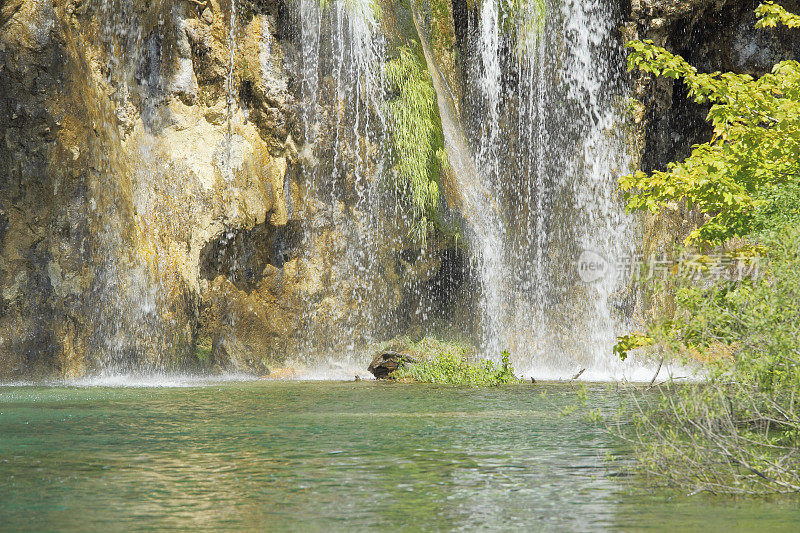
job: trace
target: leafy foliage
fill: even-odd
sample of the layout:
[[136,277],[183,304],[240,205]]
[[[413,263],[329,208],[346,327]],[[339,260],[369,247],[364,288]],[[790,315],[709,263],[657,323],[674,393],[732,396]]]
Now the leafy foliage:
[[650,334],[659,342],[695,358],[713,362],[721,360],[733,361],[750,349],[753,355],[763,357],[796,351],[800,346],[800,264],[796,258],[800,248],[800,234],[796,228],[780,228],[758,235],[763,246],[759,249],[767,252],[766,257],[753,257],[760,262],[761,271],[758,276],[738,282],[721,281],[707,285],[699,285],[687,279],[676,279],[676,301],[678,310],[668,322],[669,328],[651,328]]
[[439,176],[447,164],[444,140],[435,91],[420,50],[404,45],[397,50],[398,56],[385,64],[384,74],[391,95],[388,108],[392,121],[392,134],[395,162],[393,169],[396,183],[409,191],[415,214],[414,235],[422,242],[436,221],[439,201]]
[[399,380],[432,383],[478,386],[494,386],[519,382],[509,362],[510,353],[504,350],[501,363],[496,363],[490,360],[482,359],[474,363],[469,362],[464,354],[450,352],[440,353],[430,359],[401,367],[392,374],[393,378]]
[[756,24],[756,28],[773,28],[779,25],[783,25],[789,28],[800,28],[800,16],[786,11],[785,9],[771,1],[768,1],[758,6],[756,10],[756,14],[759,19]]
[[[732,237],[745,237],[745,244],[726,242],[751,262],[760,258],[761,275],[737,280],[699,283],[691,279],[671,278],[676,302],[676,312],[650,323],[646,334],[621,337],[615,351],[622,357],[631,349],[651,344],[687,362],[702,363],[702,383],[683,385],[668,382],[655,393],[634,394],[637,408],[634,423],[620,432],[633,443],[642,469],[654,480],[714,493],[755,493],[800,492],[800,229],[800,69],[795,61],[783,61],[761,79],[730,73],[701,74],[682,59],[647,42],[630,43],[632,68],[684,81],[695,101],[712,103],[708,118],[715,129],[711,142],[696,146],[687,161],[670,165],[667,171],[623,177],[630,208],[657,210],[672,201],[687,201],[709,215],[709,220],[688,237],[688,242],[721,243]],[[759,27],[772,27],[779,23],[800,28],[800,18],[769,2],[758,7]]]
[[613,348],[613,352],[622,360],[626,359],[629,351],[640,348],[651,346],[655,342],[653,338],[645,335],[640,335],[634,334],[632,335],[625,335],[618,338],[616,343]]
[[[759,211],[770,208],[771,192],[793,180],[800,172],[800,64],[795,61],[783,61],[777,64],[770,73],[756,79],[746,74],[724,73],[701,73],[679,56],[673,54],[649,41],[633,41],[627,44],[631,51],[628,58],[629,69],[682,80],[688,89],[689,97],[699,104],[711,103],[708,119],[713,127],[713,136],[710,142],[694,146],[692,153],[685,161],[670,164],[666,171],[640,172],[620,178],[620,186],[625,191],[629,209],[657,211],[667,202],[685,201],[710,216],[708,220],[688,236],[687,242],[706,242],[719,243],[731,237],[744,236],[756,229],[755,224]],[[758,24],[768,27],[785,20],[794,25],[799,19],[773,4],[765,4],[758,8],[763,15]]]
[[769,251],[769,269],[766,276],[741,283],[719,283],[706,287],[683,284],[678,291],[678,312],[662,334],[654,333],[659,343],[688,360],[703,360],[704,382],[692,385],[668,384],[653,394],[635,395],[639,409],[633,424],[622,435],[633,440],[641,468],[654,480],[715,493],[753,493],[800,492],[800,232],[794,227],[759,235]]

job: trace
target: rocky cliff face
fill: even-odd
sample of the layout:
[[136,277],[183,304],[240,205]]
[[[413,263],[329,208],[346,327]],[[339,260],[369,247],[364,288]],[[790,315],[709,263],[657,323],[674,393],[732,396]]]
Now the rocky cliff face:
[[[248,16],[242,58],[260,66],[258,54],[270,53],[262,68],[269,72],[250,88],[260,104],[250,121],[241,107],[230,105],[226,83],[240,88],[243,82],[230,76],[230,6],[191,3],[83,2],[50,3],[3,2],[0,41],[3,146],[0,209],[4,221],[2,234],[0,374],[7,376],[31,372],[72,376],[103,367],[119,369],[188,367],[198,364],[194,349],[201,329],[219,327],[199,321],[200,312],[221,288],[214,275],[214,262],[206,259],[205,278],[199,275],[201,259],[212,241],[259,226],[273,232],[287,226],[292,189],[286,170],[296,153],[297,119],[284,68],[277,4],[264,5]],[[285,316],[265,323],[265,330],[284,329]],[[257,265],[262,268],[277,261],[271,256]],[[228,365],[221,349],[218,364]]]
[[[335,132],[323,132],[307,147],[301,118],[297,20],[282,1],[246,1],[232,7],[226,0],[155,2],[75,0],[63,3],[7,0],[0,2],[0,348],[0,378],[34,375],[75,376],[104,369],[118,370],[218,368],[264,372],[267,364],[301,354],[314,334],[326,341],[319,346],[336,350],[343,334],[365,329],[360,288],[343,286],[342,258],[348,254],[346,230],[358,209],[352,174],[319,186],[311,183],[309,168],[323,162]],[[383,238],[374,251],[381,287],[375,294],[387,316],[402,303],[404,287],[434,276],[440,263],[435,259],[421,279],[399,253],[410,247],[402,227],[388,218]],[[323,113],[344,113],[334,93],[321,107]],[[341,192],[333,199],[329,191],[339,185]]]

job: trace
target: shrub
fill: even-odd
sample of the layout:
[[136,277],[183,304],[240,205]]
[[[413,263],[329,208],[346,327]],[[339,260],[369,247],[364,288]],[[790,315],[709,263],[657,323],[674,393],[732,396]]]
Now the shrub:
[[[683,162],[670,163],[666,171],[640,172],[622,178],[619,183],[626,194],[629,209],[659,211],[667,202],[684,201],[708,215],[708,219],[688,236],[687,243],[700,242],[720,243],[731,237],[742,237],[758,229],[755,221],[758,213],[769,206],[770,194],[796,181],[800,171],[800,64],[796,61],[783,61],[775,65],[771,72],[755,80],[751,75],[727,72],[701,73],[679,56],[673,54],[649,41],[633,41],[627,44],[631,51],[628,58],[629,68],[673,79],[681,79],[687,87],[689,96],[697,102],[712,104],[707,118],[713,127],[713,136],[709,142],[694,146],[691,155]],[[769,2],[756,9],[760,19],[758,27],[770,27],[781,21],[792,27],[800,26],[800,18]]]
[[[689,237],[686,243],[735,243],[740,255],[753,261],[762,253],[768,261],[760,261],[761,274],[732,281],[697,282],[693,279],[672,278],[676,303],[675,313],[649,323],[647,334],[622,336],[614,350],[623,358],[628,350],[651,345],[686,362],[702,363],[699,383],[679,385],[669,381],[654,393],[634,394],[635,415],[632,423],[618,433],[633,443],[640,468],[653,480],[697,491],[750,494],[800,491],[800,229],[800,63],[785,60],[760,79],[731,73],[701,74],[684,60],[649,42],[632,42],[629,66],[654,74],[684,80],[695,101],[713,103],[708,118],[715,128],[711,142],[696,146],[685,162],[671,164],[666,172],[640,173],[621,179],[631,209],[659,210],[670,201],[685,201],[709,216]],[[800,18],[769,2],[758,7],[759,27],[772,27],[779,23],[800,28]]]
[[655,392],[635,395],[637,410],[633,423],[622,435],[633,441],[640,466],[654,480],[701,491],[732,493],[800,492],[800,255],[800,230],[784,227],[759,236],[768,250],[769,266],[762,277],[737,283],[717,282],[707,288],[681,283],[678,292],[678,311],[667,328],[651,328],[651,336],[667,351],[683,357],[685,362],[702,360],[702,383],[684,385],[668,383]]

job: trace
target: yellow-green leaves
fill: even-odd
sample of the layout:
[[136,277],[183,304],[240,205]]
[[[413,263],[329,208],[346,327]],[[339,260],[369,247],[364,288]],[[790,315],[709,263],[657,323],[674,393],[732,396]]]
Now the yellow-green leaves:
[[655,340],[649,336],[637,334],[630,335],[625,335],[617,338],[617,343],[613,346],[613,351],[621,360],[625,360],[628,356],[628,352],[640,348],[651,346],[655,343]]
[[[772,72],[757,79],[734,73],[700,73],[680,56],[673,54],[649,41],[632,41],[627,45],[630,50],[628,61],[629,69],[682,80],[687,88],[689,97],[699,104],[712,104],[707,117],[713,128],[712,141],[695,146],[690,156],[682,162],[671,163],[666,170],[647,174],[640,172],[622,177],[619,183],[626,196],[628,209],[657,211],[668,202],[685,201],[709,216],[706,222],[689,235],[687,242],[721,242],[730,237],[745,235],[753,230],[758,211],[765,203],[762,192],[768,187],[779,186],[800,173],[800,65],[795,61],[784,61],[776,65]],[[775,14],[776,19],[792,27],[800,18],[773,4],[764,4],[758,9],[763,22],[767,14]]]
[[756,28],[772,28],[781,25],[791,28],[800,28],[800,16],[788,12],[783,8],[770,1],[757,6],[756,13],[758,20],[756,24]]
[[439,353],[434,357],[414,364],[402,366],[392,373],[391,378],[402,381],[410,381],[441,384],[464,385],[476,387],[496,386],[507,384],[519,383],[521,380],[514,375],[514,370],[509,361],[510,354],[507,350],[502,352],[500,364],[484,358],[474,362],[469,362],[463,354],[448,352]]

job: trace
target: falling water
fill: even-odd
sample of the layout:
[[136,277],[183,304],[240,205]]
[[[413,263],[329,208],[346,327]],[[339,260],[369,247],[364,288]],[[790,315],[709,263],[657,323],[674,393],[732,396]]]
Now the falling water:
[[[131,242],[136,242],[139,236],[131,229],[133,214],[127,205],[138,203],[148,185],[146,176],[136,176],[123,155],[117,121],[126,108],[132,91],[139,81],[146,95],[154,99],[163,91],[162,81],[155,70],[136,62],[136,58],[153,58],[160,54],[161,42],[148,33],[147,25],[163,24],[163,20],[154,20],[153,13],[159,13],[158,3],[149,11],[125,0],[99,0],[96,5],[99,16],[97,21],[107,63],[105,83],[113,90],[113,101],[99,108],[92,119],[102,139],[102,162],[97,165],[101,179],[89,196],[90,220],[102,213],[95,221],[98,226],[98,239],[94,250],[98,263],[88,305],[94,328],[90,343],[97,366],[106,374],[125,372],[145,367],[155,370],[164,369],[163,354],[186,341],[160,320],[160,310],[165,304],[157,277],[136,254],[131,252]],[[131,174],[130,182],[122,178]]]
[[[194,304],[187,295],[193,289],[181,274],[172,251],[159,233],[168,232],[190,242],[193,230],[184,223],[196,216],[198,205],[178,205],[189,189],[197,198],[206,192],[163,143],[157,133],[171,124],[170,112],[164,110],[171,93],[193,98],[197,97],[197,84],[191,65],[191,52],[183,24],[191,7],[185,4],[166,6],[160,2],[143,5],[132,0],[96,0],[99,33],[108,64],[105,81],[114,97],[101,112],[97,129],[103,132],[106,167],[100,184],[91,195],[92,210],[99,212],[96,276],[93,283],[90,311],[95,323],[93,346],[97,353],[97,370],[106,375],[133,372],[168,372],[180,369],[191,359]],[[226,183],[222,193],[231,217],[236,217],[238,192],[232,183],[233,175],[241,165],[241,137],[234,132],[240,113],[234,80],[238,16],[236,0],[232,0],[229,13],[229,61],[225,83],[225,108],[228,134],[208,154],[220,171]],[[138,111],[142,120],[141,131],[120,133],[119,123]],[[178,56],[178,68],[172,73],[166,64],[172,45]],[[135,140],[124,147],[127,135],[135,135]]]
[[[412,13],[436,93],[445,143],[460,197],[468,244],[480,281],[479,337],[483,355],[494,357],[508,347],[517,368],[530,375],[560,377],[586,367],[588,376],[612,373],[610,346],[627,308],[614,278],[587,284],[579,279],[575,264],[582,250],[592,250],[608,258],[618,257],[633,243],[631,221],[622,213],[614,178],[629,168],[621,110],[625,96],[616,14],[609,0],[531,0],[517,3],[483,0],[472,12],[463,51],[463,100],[439,68],[416,14]],[[396,256],[409,246],[408,224],[388,175],[392,156],[382,69],[388,58],[387,31],[371,0],[301,0],[290,4],[299,35],[298,96],[302,127],[297,167],[306,188],[295,219],[303,223],[302,266],[297,275],[322,288],[304,296],[304,331],[296,350],[310,360],[326,355],[339,364],[351,362],[365,344],[400,331],[387,326],[390,311],[398,308]],[[192,76],[165,79],[161,68],[162,40],[175,38],[180,50],[186,6],[144,8],[129,0],[96,0],[112,103],[98,112],[107,148],[102,165],[108,175],[92,193],[91,202],[104,204],[96,256],[101,260],[92,290],[100,364],[111,372],[158,365],[179,350],[190,349],[188,322],[165,307],[180,289],[170,285],[169,252],[143,228],[162,227],[179,232],[178,221],[159,219],[158,198],[171,198],[170,187],[179,187],[169,155],[147,131],[140,134],[135,162],[126,161],[117,122],[110,117],[124,112],[135,92],[145,130],[162,128],[165,94],[192,93]],[[236,67],[240,2],[231,0],[228,16],[228,57],[224,101],[228,135],[213,148],[214,163],[229,185],[221,191],[231,218],[238,208],[235,174],[240,168],[242,139],[236,129],[247,121],[247,110],[240,106]],[[262,76],[271,75],[270,19],[264,14],[258,60]],[[423,308],[411,310],[424,323],[428,316]]]
[[[610,277],[589,285],[579,280],[576,262],[582,250],[593,250],[608,258],[619,257],[632,242],[632,221],[624,214],[615,187],[615,177],[629,169],[630,161],[624,146],[621,106],[625,93],[620,71],[623,63],[615,30],[616,15],[610,4],[602,0],[527,1],[514,13],[506,13],[496,0],[483,0],[477,31],[471,32],[469,67],[479,81],[467,97],[470,130],[482,183],[493,200],[482,208],[491,214],[487,227],[474,229],[472,237],[481,268],[483,285],[484,349],[490,355],[507,346],[512,352],[517,366],[529,374],[561,376],[588,367],[587,375],[604,376],[615,370],[610,354],[616,327],[623,314],[615,301],[621,288]],[[513,21],[513,29],[499,23],[498,19]]]
[[[498,176],[496,171],[492,175],[487,167],[496,162],[496,158],[490,157],[490,149],[480,151],[475,155],[459,118],[453,96],[454,92],[440,71],[431,49],[418,7],[414,7],[413,15],[427,65],[437,97],[437,101],[448,160],[457,181],[462,202],[461,209],[468,224],[468,236],[472,244],[473,254],[479,263],[480,279],[483,285],[481,316],[485,354],[500,354],[503,330],[507,325],[504,320],[504,272],[506,264],[502,261],[505,229],[501,217],[501,206],[497,201],[496,189],[491,182],[486,180],[487,176]],[[496,118],[500,111],[499,90],[499,61],[496,56],[487,57],[485,48],[480,55],[495,67],[494,74],[483,71],[480,75],[480,85],[489,95],[489,111],[494,120],[489,122],[489,130],[481,130],[494,140],[486,145],[496,149],[499,137]],[[490,46],[499,42],[495,39],[489,38]],[[497,53],[500,49],[495,45],[494,49]]]
[[303,123],[305,127],[306,177],[311,193],[309,211],[304,218],[313,220],[304,233],[305,264],[313,264],[321,258],[309,255],[320,252],[322,239],[334,238],[328,249],[332,278],[326,290],[338,298],[329,301],[352,302],[347,308],[324,309],[313,297],[306,302],[307,331],[301,351],[307,360],[318,361],[321,355],[328,355],[335,364],[341,366],[366,342],[370,341],[381,319],[381,300],[387,298],[384,293],[389,284],[384,279],[387,274],[378,263],[381,245],[386,245],[392,234],[382,230],[391,216],[391,206],[381,204],[382,173],[384,168],[387,130],[383,113],[384,98],[381,71],[384,62],[385,44],[371,2],[366,0],[323,2],[316,0],[300,0],[299,5]]

